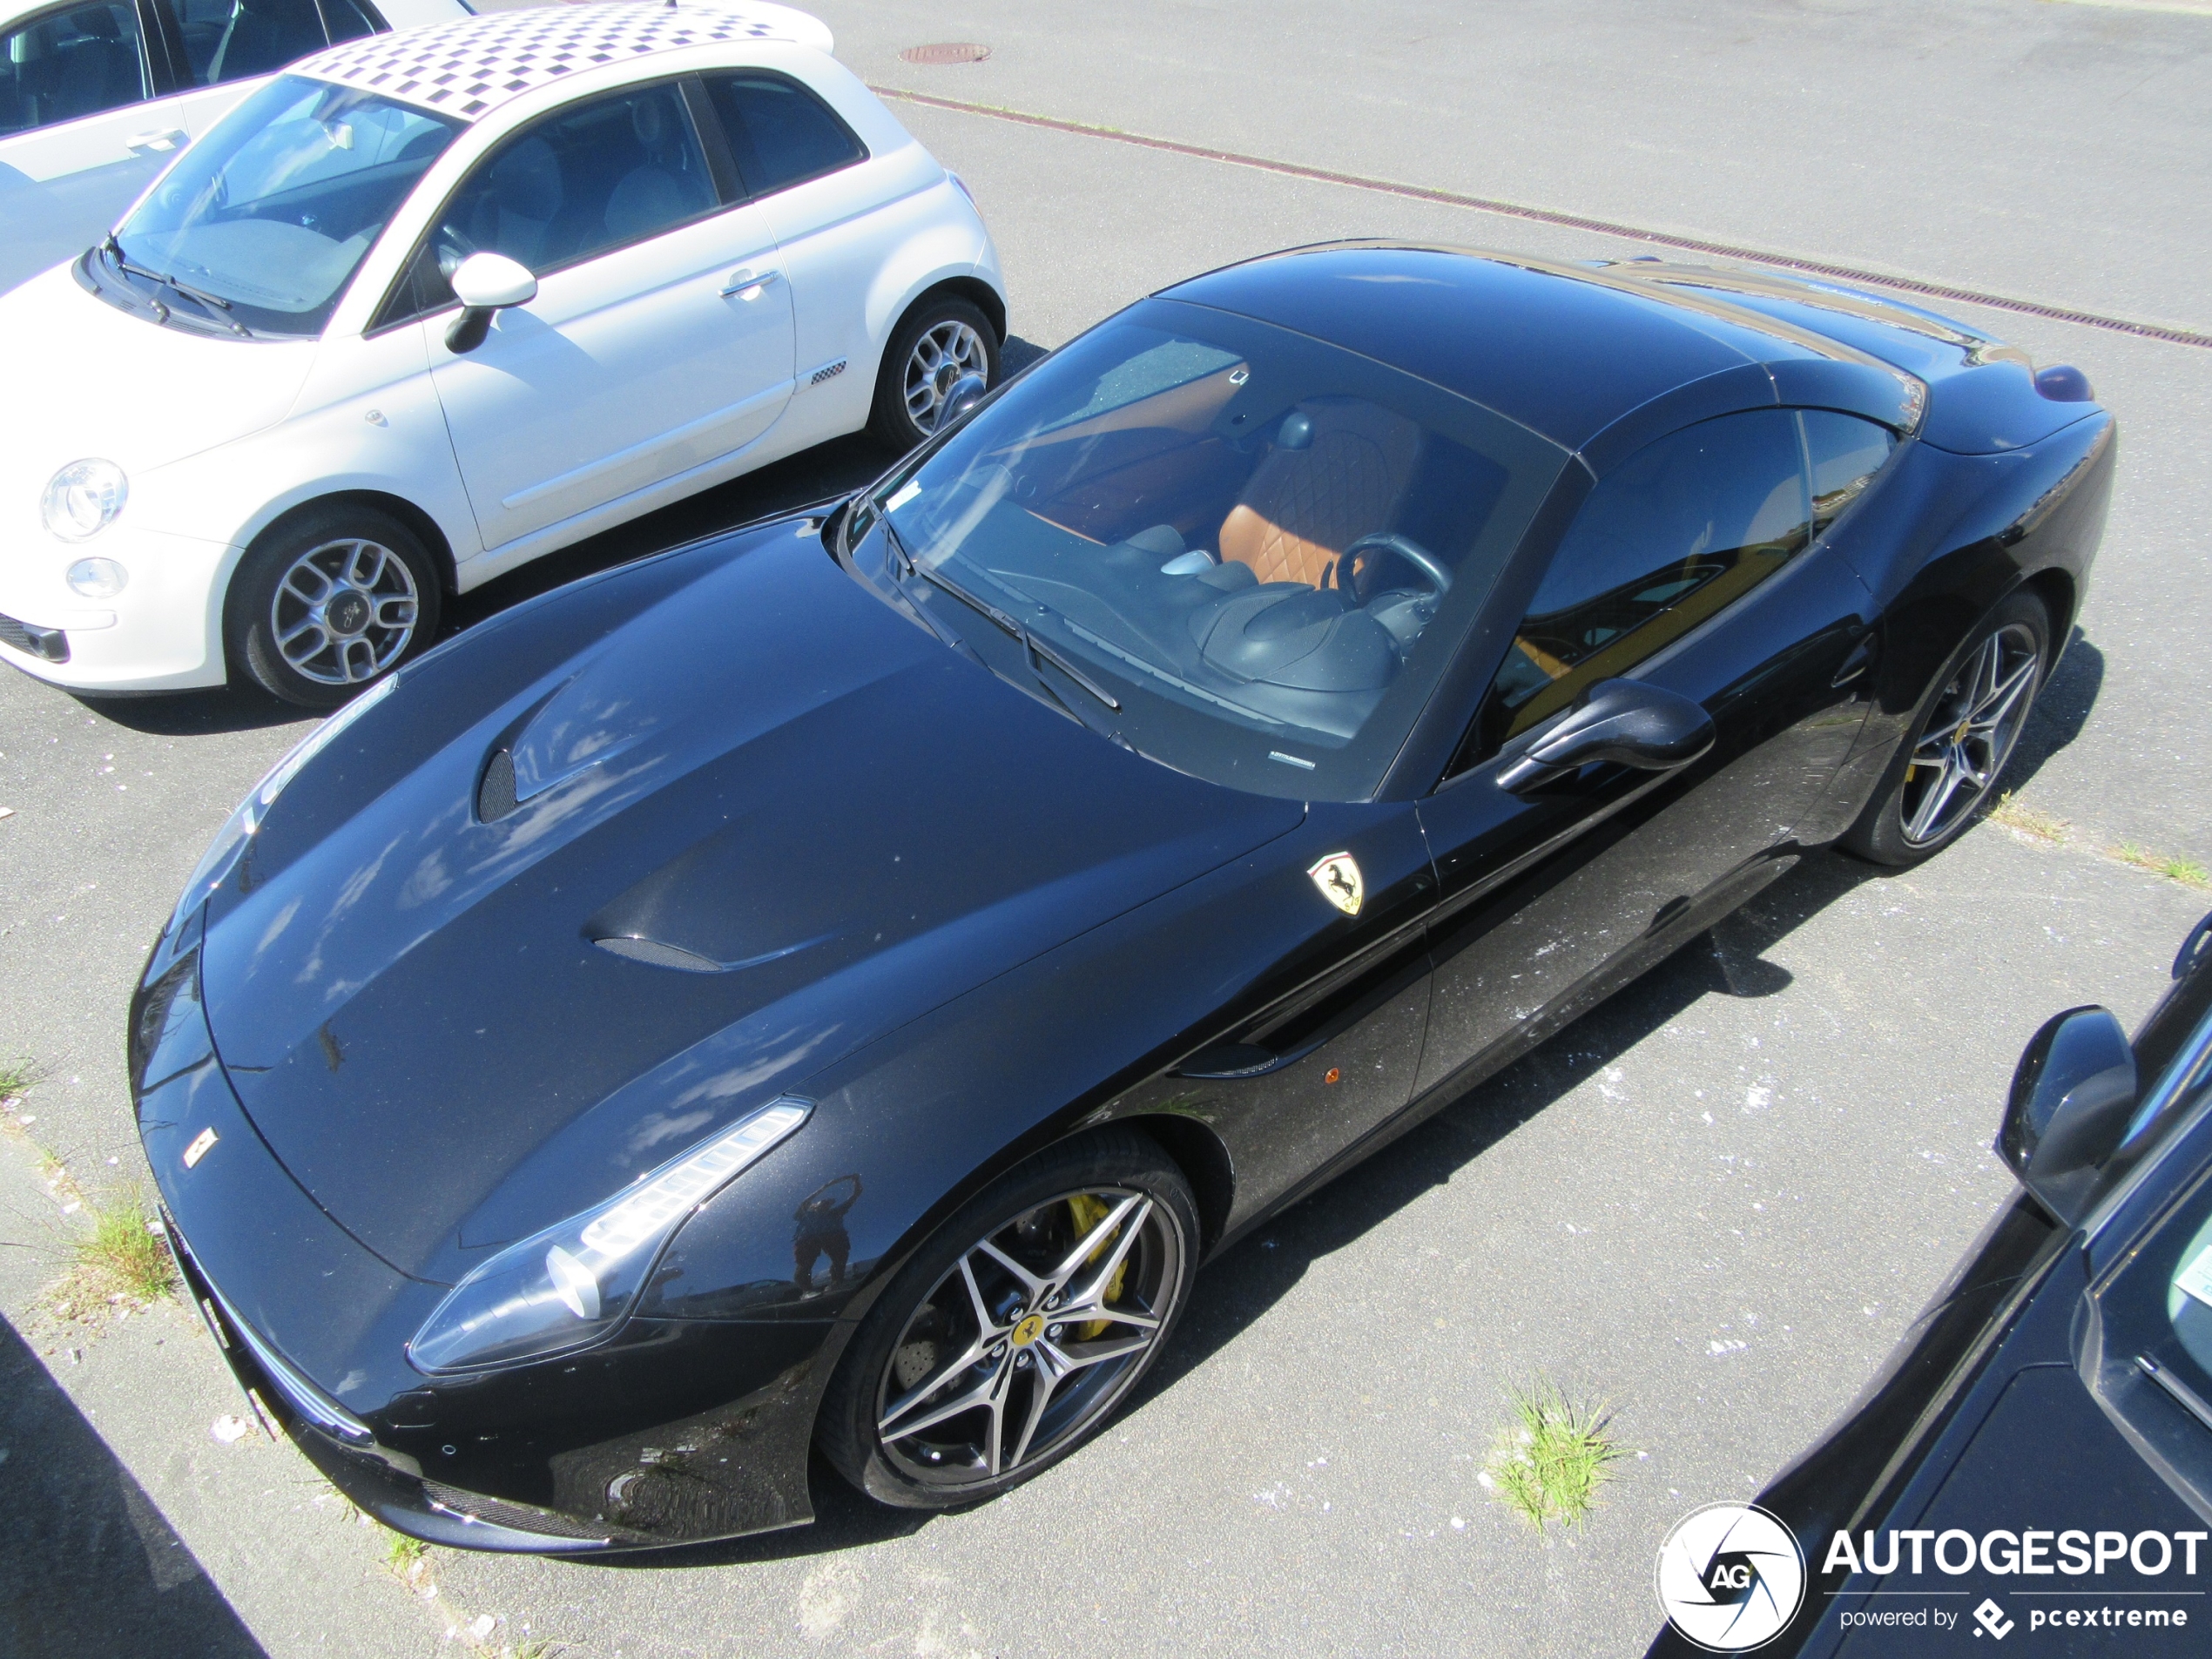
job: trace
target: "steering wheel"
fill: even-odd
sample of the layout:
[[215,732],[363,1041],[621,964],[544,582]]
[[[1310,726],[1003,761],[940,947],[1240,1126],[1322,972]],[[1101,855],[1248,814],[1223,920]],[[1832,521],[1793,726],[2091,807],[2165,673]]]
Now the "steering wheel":
[[1405,536],[1392,532],[1375,532],[1360,536],[1344,550],[1336,566],[1336,585],[1357,602],[1361,600],[1355,584],[1355,568],[1363,552],[1392,554],[1408,563],[1426,578],[1440,600],[1452,587],[1452,573],[1429,551]]

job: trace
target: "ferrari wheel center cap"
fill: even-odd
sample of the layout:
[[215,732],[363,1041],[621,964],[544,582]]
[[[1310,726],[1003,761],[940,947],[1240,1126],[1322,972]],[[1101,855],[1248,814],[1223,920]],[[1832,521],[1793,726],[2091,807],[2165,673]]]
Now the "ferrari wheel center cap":
[[1017,1324],[1011,1333],[1011,1341],[1016,1348],[1026,1347],[1035,1342],[1042,1333],[1045,1323],[1042,1314],[1032,1313]]

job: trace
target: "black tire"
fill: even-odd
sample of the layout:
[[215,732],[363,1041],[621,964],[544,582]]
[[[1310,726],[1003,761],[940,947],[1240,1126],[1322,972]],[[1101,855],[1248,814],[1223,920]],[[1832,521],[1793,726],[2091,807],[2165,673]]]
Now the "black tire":
[[[998,334],[977,305],[950,295],[917,304],[894,332],[880,364],[868,429],[880,442],[902,454],[923,442],[934,429],[934,408],[954,379],[974,368],[974,356],[980,352],[987,386],[996,387],[1001,378],[1001,342]],[[962,347],[950,358],[954,373],[946,377],[942,365],[926,363],[925,341],[939,345],[956,338]],[[926,372],[934,387],[921,414],[911,406],[909,376]]]
[[[943,1510],[991,1497],[1029,1479],[1085,1444],[1110,1418],[1169,1340],[1194,1276],[1200,1231],[1191,1190],[1176,1163],[1145,1135],[1109,1127],[1049,1149],[999,1179],[952,1217],[907,1262],[862,1321],[823,1398],[816,1438],[832,1464],[868,1496],[892,1507]],[[1042,1282],[1027,1284],[1001,1264],[1010,1259]],[[977,1393],[988,1397],[948,1415],[946,1408]],[[1048,1262],[1067,1271],[1062,1278],[1034,1271]],[[1106,1318],[1069,1318],[1095,1307]]]
[[[2047,608],[2034,595],[2022,591],[2008,596],[1981,619],[1934,678],[1931,693],[1887,768],[1871,803],[1838,844],[1864,860],[1893,868],[1911,867],[1934,856],[1962,834],[1994,790],[2032,711],[2049,664],[2053,623]],[[2013,683],[2013,675],[2025,677],[1995,717],[1985,722],[1983,714]],[[1948,785],[1948,795],[1932,799]]]
[[309,709],[333,710],[428,647],[438,629],[442,595],[438,565],[416,534],[396,517],[374,507],[339,503],[313,508],[278,522],[253,543],[230,581],[225,604],[225,643],[230,667],[284,701]]

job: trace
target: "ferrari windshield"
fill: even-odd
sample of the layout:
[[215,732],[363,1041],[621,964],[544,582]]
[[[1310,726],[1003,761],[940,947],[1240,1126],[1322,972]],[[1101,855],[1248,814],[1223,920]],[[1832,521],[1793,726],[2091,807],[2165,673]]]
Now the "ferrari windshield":
[[887,480],[846,533],[860,572],[896,586],[927,618],[1012,679],[1036,686],[1085,723],[1177,769],[1257,793],[1341,801],[1370,798],[1565,459],[1564,452],[1502,416],[1374,361],[1251,320],[1181,302],[1154,300],[1132,308],[1044,361],[939,448]]
[[287,75],[256,91],[187,151],[103,249],[93,253],[112,277],[137,281],[139,292],[162,299],[184,317],[198,313],[262,334],[319,335],[341,293],[394,211],[462,126],[454,119],[349,88]]

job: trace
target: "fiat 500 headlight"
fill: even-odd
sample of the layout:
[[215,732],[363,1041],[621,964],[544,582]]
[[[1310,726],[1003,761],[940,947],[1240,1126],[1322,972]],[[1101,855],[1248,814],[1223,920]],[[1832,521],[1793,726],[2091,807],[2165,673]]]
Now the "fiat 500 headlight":
[[47,483],[41,500],[42,516],[46,527],[54,536],[71,542],[84,541],[108,525],[122,510],[128,498],[128,482],[122,469],[111,462],[90,457],[74,462],[59,469]]
[[669,1238],[699,1206],[803,1123],[813,1109],[808,1102],[784,1096],[596,1207],[502,1251],[461,1280],[408,1344],[408,1357],[417,1368],[431,1373],[472,1371],[543,1359],[586,1346],[611,1334],[627,1316]]

